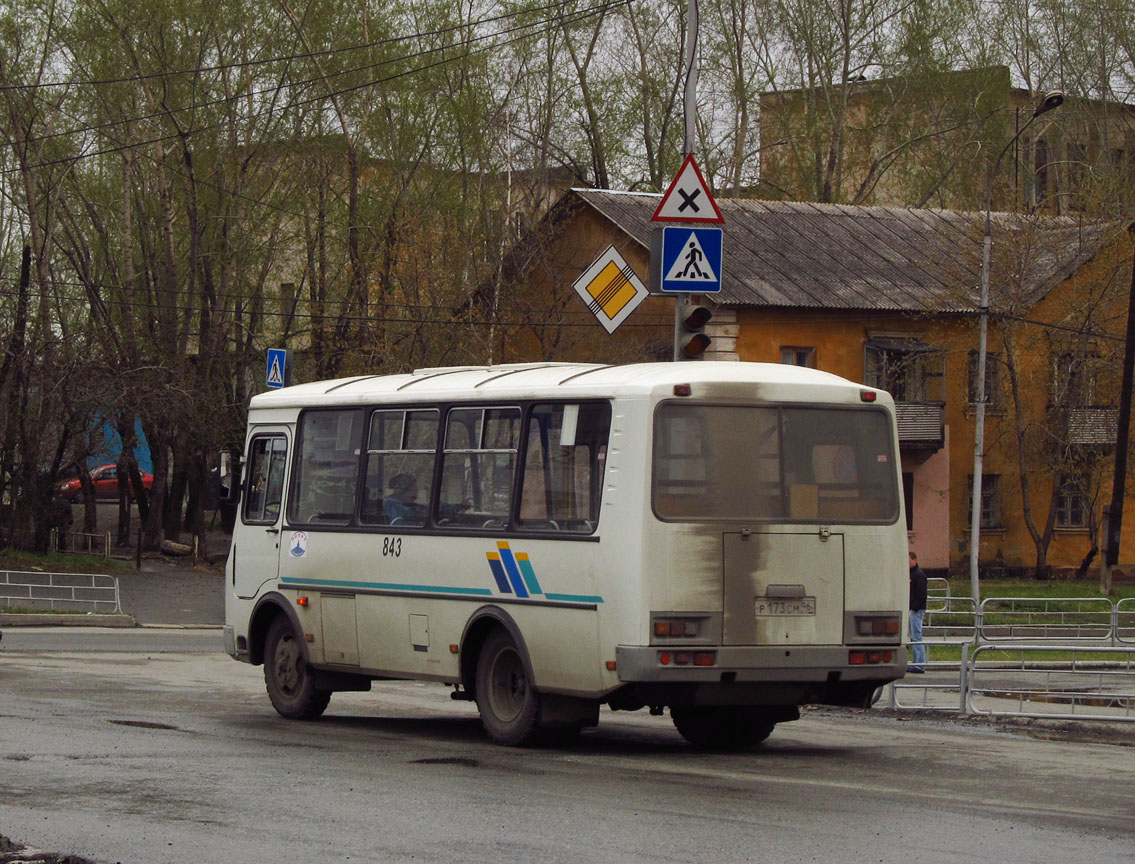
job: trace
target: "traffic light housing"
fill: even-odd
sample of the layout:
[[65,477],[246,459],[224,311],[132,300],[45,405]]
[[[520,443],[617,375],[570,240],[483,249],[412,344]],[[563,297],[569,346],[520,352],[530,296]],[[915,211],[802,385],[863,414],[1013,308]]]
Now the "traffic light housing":
[[678,308],[678,321],[680,326],[677,334],[676,359],[683,360],[702,360],[711,342],[710,338],[705,332],[705,326],[712,317],[712,312],[705,306],[683,302]]

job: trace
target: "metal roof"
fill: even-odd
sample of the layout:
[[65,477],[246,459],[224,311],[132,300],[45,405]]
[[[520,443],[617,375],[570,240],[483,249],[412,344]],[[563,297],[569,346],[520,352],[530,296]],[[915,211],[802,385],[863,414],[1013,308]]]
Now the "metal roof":
[[[731,305],[927,312],[974,312],[978,306],[984,214],[930,209],[913,209],[723,198],[717,201],[725,219],[722,291],[712,299],[721,304]],[[1012,233],[1031,236],[1028,270],[1019,278],[1025,304],[1034,303],[1093,256],[1106,236],[1109,225],[1066,217],[1026,217],[1014,214],[993,213],[994,279],[997,273],[999,245]],[[573,188],[570,193],[647,249],[660,194]]]

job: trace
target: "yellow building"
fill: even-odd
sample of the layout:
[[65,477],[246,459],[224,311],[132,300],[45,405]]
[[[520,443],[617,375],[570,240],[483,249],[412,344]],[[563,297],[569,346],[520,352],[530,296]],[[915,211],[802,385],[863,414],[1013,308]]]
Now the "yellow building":
[[[765,92],[760,95],[760,198],[979,210],[984,207],[990,169],[997,168],[993,192],[993,208],[1059,214],[1101,211],[1109,202],[1130,201],[1135,177],[1135,106],[1101,100],[1067,97],[1059,110],[1048,112],[1014,141],[1029,120],[1041,94],[1013,86],[1007,66],[948,72],[930,70],[897,78],[835,82],[821,88]],[[998,153],[1012,142],[998,163]]]
[[[968,568],[974,445],[974,403],[983,217],[965,212],[732,200],[718,201],[726,220],[721,294],[706,299],[714,310],[709,357],[808,365],[890,391],[897,401],[910,541],[925,568],[963,572]],[[994,213],[980,562],[983,570],[1031,571],[1039,560],[1053,568],[1076,568],[1093,548],[1103,504],[1110,501],[1124,328],[1132,270],[1131,226],[1116,227],[1057,217],[1027,219]],[[620,361],[671,357],[674,334],[673,297],[651,297],[610,337],[570,286],[598,254],[613,244],[642,279],[648,279],[651,218],[660,196],[575,189],[554,206],[540,231],[515,249],[507,265],[507,313],[517,324],[507,332],[507,360],[542,359]],[[1135,565],[1135,484],[1129,484],[1120,567]],[[556,344],[550,335],[558,324],[571,324]]]

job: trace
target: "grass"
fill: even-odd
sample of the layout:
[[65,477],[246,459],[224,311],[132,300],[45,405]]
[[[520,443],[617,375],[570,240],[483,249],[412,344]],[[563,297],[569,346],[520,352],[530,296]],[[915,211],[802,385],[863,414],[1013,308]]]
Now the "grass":
[[36,608],[16,606],[4,606],[0,608],[0,613],[7,614],[40,614],[63,615],[85,615],[90,614],[85,610],[62,609],[54,609]]
[[53,572],[64,573],[112,573],[116,570],[133,569],[134,563],[118,559],[109,559],[95,555],[56,553],[43,554],[13,550],[8,550],[0,555],[0,570]]
[[[1041,580],[1025,579],[982,579],[979,586],[981,598],[998,597],[1057,598],[1068,597],[1104,597],[1100,590],[1098,578],[1080,580],[1060,579]],[[1135,596],[1135,582],[1113,583],[1111,593],[1106,596],[1113,601]],[[968,579],[950,579],[949,583],[951,595],[957,597],[970,597],[970,583]]]

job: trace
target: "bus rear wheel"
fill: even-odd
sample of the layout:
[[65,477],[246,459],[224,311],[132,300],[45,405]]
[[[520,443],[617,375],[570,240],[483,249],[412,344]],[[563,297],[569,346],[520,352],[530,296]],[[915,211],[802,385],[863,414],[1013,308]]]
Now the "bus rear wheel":
[[281,615],[272,622],[267,633],[264,657],[264,672],[266,687],[271,703],[280,715],[290,719],[311,720],[321,715],[329,703],[331,696],[330,691],[316,689],[312,672],[307,665],[295,631],[287,618]]
[[476,701],[485,732],[495,743],[507,746],[519,746],[535,742],[539,731],[539,697],[528,675],[523,656],[510,635],[502,630],[496,630],[486,640],[478,658],[476,677]]
[[741,707],[699,708],[671,708],[671,718],[679,733],[690,743],[697,747],[718,750],[739,750],[754,746],[768,738],[775,726],[775,722],[768,719],[767,714],[758,708]]

